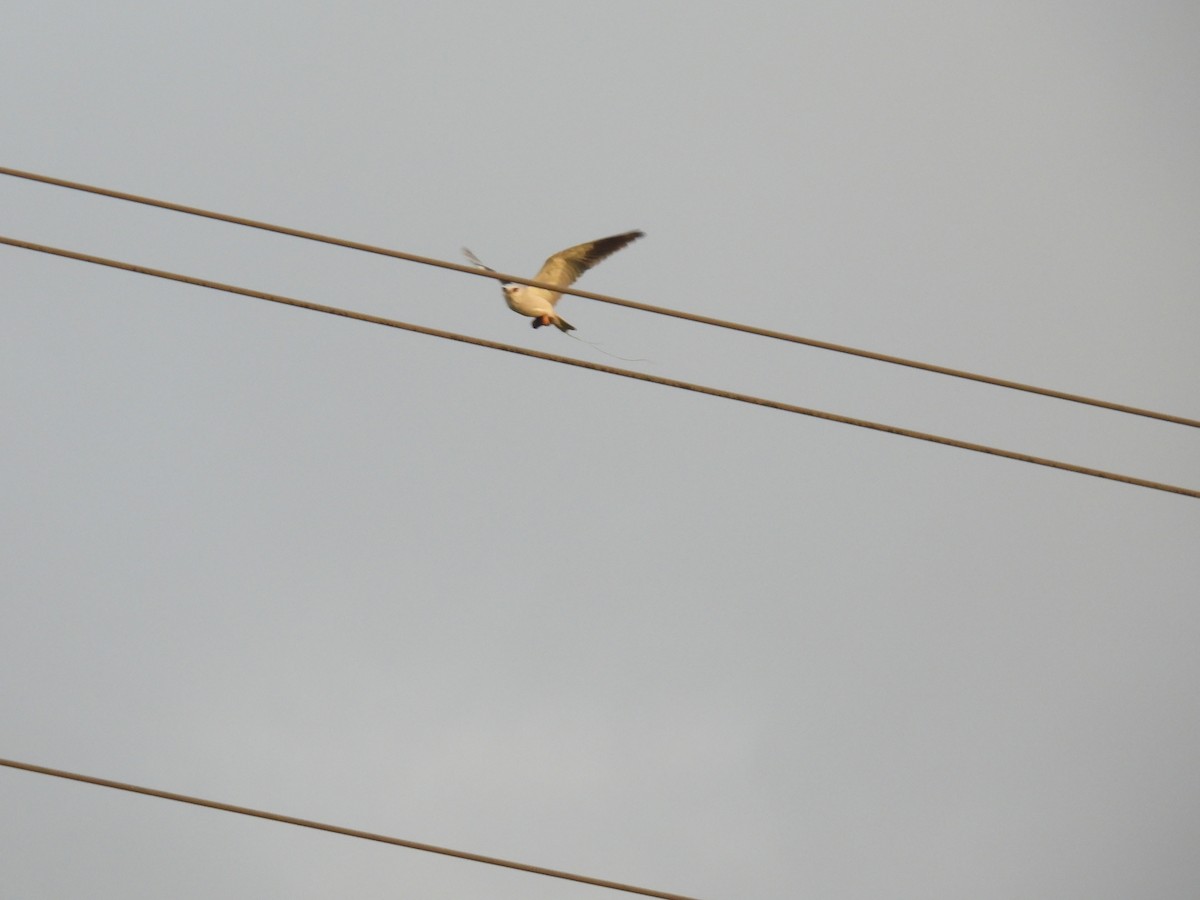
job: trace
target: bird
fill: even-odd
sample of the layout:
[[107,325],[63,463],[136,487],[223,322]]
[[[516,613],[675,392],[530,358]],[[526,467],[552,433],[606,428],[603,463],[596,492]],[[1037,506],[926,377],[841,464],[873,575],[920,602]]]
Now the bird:
[[[547,259],[533,280],[550,284],[560,288],[569,287],[586,271],[630,243],[644,236],[644,232],[636,230],[576,245],[554,254]],[[566,333],[576,329],[557,314],[556,306],[562,292],[502,281],[502,288],[507,305],[513,311],[533,319],[531,324],[534,329],[551,325]],[[490,272],[497,272],[483,263],[465,246],[462,253],[475,266]]]

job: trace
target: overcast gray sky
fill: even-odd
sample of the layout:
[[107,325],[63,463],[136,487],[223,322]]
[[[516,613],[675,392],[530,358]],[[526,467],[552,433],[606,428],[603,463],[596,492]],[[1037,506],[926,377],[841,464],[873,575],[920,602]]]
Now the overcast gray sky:
[[[4,324],[0,332],[3,619],[0,652],[0,756],[707,898],[1179,898],[1200,887],[1199,501],[0,247]],[[814,3],[38,3],[11,0],[0,36],[1,164],[443,258],[467,245],[498,270],[532,275],[548,253],[636,227],[648,234],[583,278],[591,290],[1200,418],[1200,6],[1192,2]],[[6,897],[599,898],[610,892],[0,768],[0,840]],[[559,308],[581,336],[651,372],[1198,489],[1200,432],[564,297]],[[611,358],[508,311],[494,282],[0,177],[0,233],[611,364]]]

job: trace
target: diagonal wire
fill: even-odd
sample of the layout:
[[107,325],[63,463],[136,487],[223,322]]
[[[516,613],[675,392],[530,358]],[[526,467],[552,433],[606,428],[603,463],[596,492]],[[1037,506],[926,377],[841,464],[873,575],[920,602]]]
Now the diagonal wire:
[[508,274],[481,270],[471,266],[263,222],[86,184],[0,166],[0,174],[243,226],[484,277],[542,288],[636,310],[873,360],[1110,410],[1192,427],[1200,428],[1200,420],[1113,402],[848,346],[597,293],[545,283]]
[[885,424],[850,417],[750,395],[511,345],[336,307],[311,302],[77,252],[0,236],[1,244],[206,288],[441,338],[694,392],[827,420],[1033,464],[1200,499],[1200,491],[1192,489],[1082,466]]
[[384,835],[196,797],[0,758],[1,766],[114,789],[302,827],[433,853],[626,892],[664,900],[696,900],[696,898],[523,863]]

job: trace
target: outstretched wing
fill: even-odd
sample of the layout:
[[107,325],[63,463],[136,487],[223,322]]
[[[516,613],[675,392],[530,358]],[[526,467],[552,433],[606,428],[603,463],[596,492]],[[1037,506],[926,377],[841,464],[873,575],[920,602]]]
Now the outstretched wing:
[[638,238],[642,237],[644,233],[640,231],[629,232],[577,245],[555,254],[547,259],[534,279],[566,288],[570,285],[589,269]]
[[480,261],[471,250],[463,246],[462,251],[466,259],[477,267],[490,272],[495,272],[495,270]]

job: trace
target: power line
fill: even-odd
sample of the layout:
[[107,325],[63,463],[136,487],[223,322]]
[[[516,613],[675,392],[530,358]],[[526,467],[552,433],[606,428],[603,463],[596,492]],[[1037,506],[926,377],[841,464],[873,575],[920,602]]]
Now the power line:
[[698,900],[681,894],[665,892],[528,864],[384,835],[186,795],[0,758],[0,765],[11,768],[213,809],[402,847],[512,869],[665,900]]
[[1200,499],[1200,491],[979,444],[855,418],[755,396],[525,348],[336,307],[311,302],[72,251],[0,236],[0,243],[20,248],[239,295],[455,341],[708,395],[958,448]]
[[558,292],[641,311],[891,364],[1148,418],[1200,428],[1199,420],[1018,382],[763,328],[577,289],[545,284],[518,276],[482,270],[461,264],[221,213],[133,194],[0,166],[0,174],[243,226],[498,280],[551,289]]

